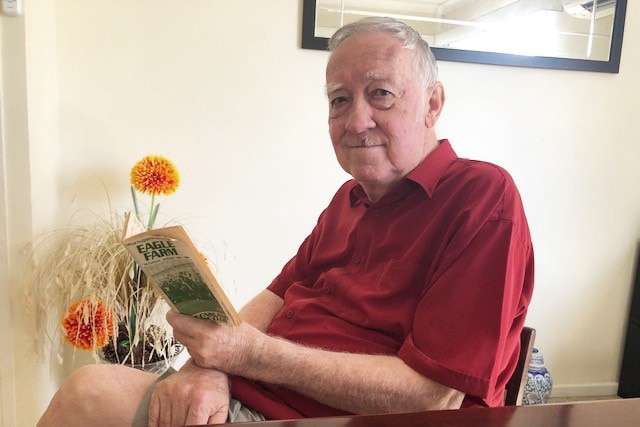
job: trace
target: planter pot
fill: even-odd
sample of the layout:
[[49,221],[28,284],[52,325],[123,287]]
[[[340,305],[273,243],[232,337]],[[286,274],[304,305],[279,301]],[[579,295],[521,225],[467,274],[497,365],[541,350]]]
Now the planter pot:
[[173,364],[184,349],[184,346],[178,344],[176,347],[176,351],[174,355],[170,357],[159,360],[139,363],[131,363],[130,359],[118,363],[106,358],[102,351],[99,351],[99,359],[102,364],[117,364],[134,368],[146,372],[161,375]]

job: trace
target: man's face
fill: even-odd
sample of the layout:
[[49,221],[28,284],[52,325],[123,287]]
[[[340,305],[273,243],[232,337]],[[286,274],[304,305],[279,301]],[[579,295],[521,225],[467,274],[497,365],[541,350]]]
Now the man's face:
[[[326,76],[329,105],[329,129],[336,156],[342,168],[356,179],[363,187],[372,201],[376,201],[394,187],[409,172],[418,165],[437,144],[433,127],[435,121],[430,113],[430,95],[434,90],[424,88],[416,74],[413,50],[402,48],[402,42],[390,34],[374,32],[363,32],[350,37],[334,50],[327,66]],[[437,84],[439,94],[442,88]]]

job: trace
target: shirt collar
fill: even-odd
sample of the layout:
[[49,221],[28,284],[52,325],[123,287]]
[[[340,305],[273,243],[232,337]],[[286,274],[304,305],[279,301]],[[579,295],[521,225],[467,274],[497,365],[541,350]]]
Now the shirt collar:
[[422,187],[429,197],[432,197],[433,193],[439,182],[449,167],[457,158],[457,156],[447,138],[439,141],[438,147],[433,151],[415,168],[407,175],[407,179],[416,182]]
[[[389,203],[407,195],[414,186],[410,182],[418,184],[426,193],[431,198],[438,183],[448,168],[457,158],[457,156],[447,139],[439,140],[439,145],[415,168],[407,174],[406,178],[398,187],[384,197],[379,201]],[[350,198],[351,206],[354,207],[360,204],[371,205],[362,187],[354,179],[350,194]],[[387,196],[392,199],[388,201]]]

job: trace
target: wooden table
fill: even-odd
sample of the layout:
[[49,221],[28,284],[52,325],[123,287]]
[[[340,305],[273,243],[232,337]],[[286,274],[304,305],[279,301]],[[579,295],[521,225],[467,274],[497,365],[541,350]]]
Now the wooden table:
[[409,414],[398,414],[320,418],[299,420],[228,424],[238,427],[351,427],[640,427],[640,398],[636,398],[563,404],[551,404],[547,405],[493,408],[476,408],[459,410],[433,411]]

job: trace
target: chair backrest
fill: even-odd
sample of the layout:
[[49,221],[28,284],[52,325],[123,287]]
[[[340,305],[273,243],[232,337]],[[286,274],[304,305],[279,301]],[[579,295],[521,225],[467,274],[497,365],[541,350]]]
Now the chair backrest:
[[506,385],[505,392],[505,406],[521,406],[527,377],[528,368],[534,344],[536,331],[532,328],[524,326],[521,333],[520,350],[517,366],[514,372]]

